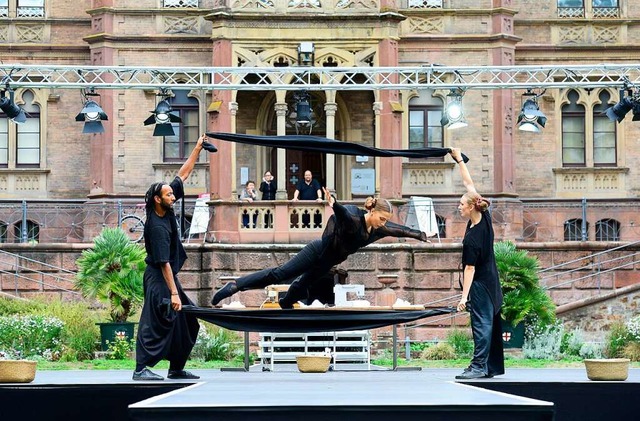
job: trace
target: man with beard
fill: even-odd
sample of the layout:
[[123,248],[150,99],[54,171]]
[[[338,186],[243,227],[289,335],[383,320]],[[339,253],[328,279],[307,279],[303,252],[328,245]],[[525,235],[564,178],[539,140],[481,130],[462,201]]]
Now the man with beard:
[[152,184],[145,196],[146,221],[144,231],[145,247],[147,254],[145,261],[147,265],[144,275],[144,302],[140,318],[136,346],[136,366],[132,380],[163,380],[162,376],[152,372],[148,367],[154,367],[161,359],[167,359],[170,363],[167,377],[171,379],[196,379],[200,377],[183,369],[195,343],[199,328],[199,323],[195,316],[181,312],[183,304],[194,305],[183,290],[177,276],[187,257],[179,236],[179,232],[173,208],[174,202],[184,196],[183,182],[187,179],[193,170],[203,146],[212,152],[216,149],[205,142],[206,136],[202,134],[187,160],[182,166],[174,180],[169,184],[161,182]]

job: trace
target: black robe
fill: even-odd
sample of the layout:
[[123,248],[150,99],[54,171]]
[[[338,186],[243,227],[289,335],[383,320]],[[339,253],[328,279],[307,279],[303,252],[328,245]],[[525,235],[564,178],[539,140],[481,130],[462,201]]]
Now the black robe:
[[[147,217],[144,236],[147,255],[147,267],[144,274],[144,302],[139,322],[136,346],[136,364],[152,367],[161,360],[166,359],[170,361],[170,368],[174,370],[182,370],[196,341],[199,328],[198,320],[194,315],[172,310],[170,304],[171,294],[162,274],[160,263],[170,262],[179,296],[183,305],[195,305],[184,292],[177,276],[187,257],[180,239],[175,214],[169,210],[162,219],[152,211]],[[182,180],[177,176],[170,184],[177,200],[184,196]]]

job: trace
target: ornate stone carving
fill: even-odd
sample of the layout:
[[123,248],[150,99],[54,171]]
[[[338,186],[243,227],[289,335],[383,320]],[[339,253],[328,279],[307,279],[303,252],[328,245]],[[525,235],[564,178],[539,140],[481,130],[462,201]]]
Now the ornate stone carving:
[[585,43],[587,38],[587,32],[585,26],[566,26],[558,28],[558,38],[559,44],[572,44]]
[[338,0],[336,4],[336,10],[355,9],[370,9],[377,10],[378,6],[377,1],[373,0]]
[[444,32],[444,23],[443,19],[439,17],[433,18],[427,18],[409,17],[404,25],[408,29],[408,33],[440,34]]
[[44,36],[44,25],[39,24],[37,25],[32,25],[22,24],[15,26],[17,37],[17,42],[22,43],[40,43],[45,41]]
[[164,29],[164,33],[171,34],[179,33],[188,34],[199,34],[199,18],[194,16],[165,16],[163,23]]
[[593,26],[593,42],[599,44],[618,43],[620,35],[620,27],[602,26]]
[[237,0],[232,3],[232,9],[258,9],[262,10],[269,9],[275,9],[275,4],[273,0]]
[[288,8],[293,9],[321,9],[322,5],[320,1],[318,0],[290,0],[288,3]]
[[0,42],[8,42],[9,28],[9,26],[7,25],[1,25],[0,28]]
[[443,186],[445,182],[445,178],[443,169],[409,169],[409,184],[412,189],[418,187],[438,187]]

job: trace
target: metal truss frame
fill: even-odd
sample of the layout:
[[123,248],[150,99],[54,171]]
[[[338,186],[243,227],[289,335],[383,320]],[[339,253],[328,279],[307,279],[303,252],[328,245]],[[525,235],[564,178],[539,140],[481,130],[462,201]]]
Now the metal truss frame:
[[431,65],[420,67],[350,67],[346,68],[330,67],[196,67],[188,68],[166,67],[76,66],[0,64],[0,85],[13,88],[157,89],[251,90],[403,90],[426,89],[528,89],[617,87],[622,88],[640,86],[640,63],[628,64],[607,64],[568,66],[496,66],[452,67]]

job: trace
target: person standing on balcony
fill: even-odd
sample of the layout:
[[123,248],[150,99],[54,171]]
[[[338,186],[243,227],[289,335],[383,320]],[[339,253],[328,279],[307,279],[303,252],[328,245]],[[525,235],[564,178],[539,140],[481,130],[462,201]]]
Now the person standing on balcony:
[[365,211],[353,205],[341,206],[325,187],[324,191],[329,204],[335,213],[329,219],[321,239],[315,240],[308,244],[288,262],[278,267],[265,269],[243,277],[228,283],[213,296],[212,305],[216,305],[222,300],[240,291],[263,288],[273,284],[281,284],[300,275],[290,286],[286,295],[279,302],[282,309],[292,309],[294,303],[307,298],[309,287],[315,282],[321,280],[332,267],[346,260],[348,256],[362,248],[384,237],[408,237],[427,242],[428,234],[389,221],[392,215],[392,208],[388,200],[369,197],[365,203]]
[[[249,180],[245,183],[245,187],[242,191],[239,196],[239,200],[245,202],[251,203],[257,199],[257,195],[255,191],[255,183],[253,180]],[[244,228],[250,228],[250,215],[243,212],[242,217],[242,223]],[[253,224],[252,228],[255,228],[256,225],[257,215],[254,215],[253,220]]]
[[275,180],[270,171],[265,171],[262,181],[259,188],[259,191],[262,192],[262,200],[275,200],[275,198],[277,187]]
[[461,198],[458,208],[461,216],[468,220],[463,243],[462,257],[463,273],[462,298],[456,307],[458,311],[469,310],[474,344],[473,356],[469,366],[455,379],[469,379],[488,378],[504,374],[504,358],[502,337],[501,316],[500,312],[503,298],[493,249],[494,237],[491,215],[488,210],[490,203],[477,192],[468,170],[462,158],[460,149],[453,148],[450,155],[458,163],[463,183],[467,191]]
[[[294,193],[293,201],[304,200],[315,200],[322,203],[322,192],[320,184],[316,180],[312,178],[312,173],[310,170],[306,170],[304,174],[304,179],[299,181],[296,186],[296,189]],[[306,212],[301,215],[302,228],[311,228],[310,219],[311,221],[311,215]],[[314,227],[321,227],[322,219],[321,214],[317,213],[314,216]]]
[[177,276],[187,257],[181,241],[173,208],[174,202],[184,196],[183,182],[189,177],[193,170],[206,137],[202,134],[186,161],[179,170],[177,175],[171,183],[158,182],[151,185],[145,196],[146,221],[144,231],[145,247],[147,254],[145,261],[147,265],[144,275],[144,301],[139,324],[136,342],[136,366],[132,380],[163,380],[162,376],[152,372],[148,367],[153,367],[163,359],[169,360],[168,379],[196,379],[200,377],[183,369],[195,343],[199,329],[197,317],[180,312],[183,304],[194,305],[183,290]]
[[322,192],[320,184],[312,178],[312,174],[310,170],[306,170],[304,174],[304,179],[299,181],[296,186],[296,189],[292,201],[304,200],[316,200],[320,202],[322,201]]

